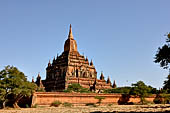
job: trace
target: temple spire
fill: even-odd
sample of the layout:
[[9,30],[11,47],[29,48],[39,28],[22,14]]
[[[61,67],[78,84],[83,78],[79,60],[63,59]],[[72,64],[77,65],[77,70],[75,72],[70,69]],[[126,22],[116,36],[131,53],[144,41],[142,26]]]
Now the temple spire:
[[49,59],[48,67],[52,66],[51,65],[51,63]]
[[40,72],[39,72],[37,77],[40,78]]
[[117,86],[115,82],[115,80],[114,80],[112,88],[116,88]]
[[108,75],[107,84],[111,84],[110,77]]
[[68,36],[69,39],[73,39],[72,28],[70,23],[69,35]]
[[32,76],[32,83],[34,83],[34,76]]
[[104,80],[104,76],[102,71],[101,73],[100,80]]

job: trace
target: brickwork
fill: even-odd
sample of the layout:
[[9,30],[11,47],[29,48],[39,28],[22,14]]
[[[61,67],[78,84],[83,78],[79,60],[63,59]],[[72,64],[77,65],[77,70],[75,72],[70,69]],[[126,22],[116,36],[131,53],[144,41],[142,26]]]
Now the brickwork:
[[97,90],[113,88],[109,77],[107,81],[104,80],[104,75],[102,74],[101,80],[98,80],[97,77],[97,72],[94,65],[92,59],[89,63],[89,61],[87,57],[85,59],[84,55],[80,55],[80,54],[77,49],[77,44],[73,37],[71,25],[70,24],[70,28],[68,38],[65,42],[64,47],[64,52],[60,55],[55,58],[55,56],[52,62],[49,61],[48,65],[46,69],[46,79],[41,81],[40,79],[37,79],[36,83],[39,83],[38,86],[45,87],[45,89],[47,92],[51,92],[62,91],[65,89],[67,89],[68,85],[75,83],[79,83],[82,87],[91,89],[92,90]]
[[[66,102],[73,103],[71,104],[78,105],[84,105],[88,103],[97,103],[98,101],[99,100],[95,99],[95,96],[99,96],[104,97],[106,98],[102,100],[102,104],[104,105],[111,104],[118,104],[118,102],[122,96],[121,94],[105,94],[89,93],[69,93],[53,92],[37,92],[33,94],[32,103],[32,105],[38,104],[39,105],[49,105],[53,102],[57,100],[63,103]],[[140,102],[140,98],[131,96],[128,102],[131,102],[136,103]],[[151,96],[145,99],[151,102],[153,102],[153,100],[155,97],[155,95]]]

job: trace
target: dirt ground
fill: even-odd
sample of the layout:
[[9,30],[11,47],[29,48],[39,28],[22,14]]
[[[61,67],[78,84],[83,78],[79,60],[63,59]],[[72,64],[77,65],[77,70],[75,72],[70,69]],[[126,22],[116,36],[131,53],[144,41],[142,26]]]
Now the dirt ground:
[[165,112],[170,113],[170,105],[113,105],[111,106],[99,106],[95,107],[91,106],[81,106],[65,107],[61,107],[63,106],[57,107],[46,107],[30,108],[26,108],[12,109],[14,108],[6,109],[2,109],[1,108],[0,113],[109,113],[132,112]]

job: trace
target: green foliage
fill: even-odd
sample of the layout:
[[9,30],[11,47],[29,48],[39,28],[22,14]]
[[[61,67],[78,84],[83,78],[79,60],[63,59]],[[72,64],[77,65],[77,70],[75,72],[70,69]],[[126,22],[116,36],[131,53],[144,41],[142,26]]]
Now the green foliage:
[[63,104],[61,102],[57,100],[58,101],[54,101],[51,105],[52,106],[57,107],[61,104]]
[[149,88],[148,93],[153,94],[158,94],[159,93],[159,89],[158,91],[157,89],[150,86],[148,86],[148,90]]
[[38,104],[34,104],[36,105],[32,106],[32,108],[37,108],[38,106]]
[[105,100],[105,97],[100,96],[96,96],[93,98],[98,99],[98,100],[99,106],[104,98]]
[[26,108],[30,108],[30,107],[27,103],[25,106]]
[[91,93],[88,88],[82,88],[80,91],[80,93]]
[[72,104],[68,102],[65,102],[63,103],[64,107],[71,107],[72,105]]
[[160,63],[160,66],[164,68],[165,69],[167,69],[169,67],[170,59],[170,43],[169,45],[170,39],[170,34],[169,32],[167,36],[166,34],[167,38],[166,43],[168,43],[163,46],[162,47],[162,48],[159,47],[157,52],[155,56],[156,56],[155,59],[154,63],[155,62],[156,63]]
[[80,92],[80,91],[82,88],[83,87],[79,84],[72,84],[70,85],[69,85],[67,90],[76,92]]
[[159,95],[163,98],[162,101],[163,99],[162,103],[165,104],[169,104],[170,102],[170,94],[167,94],[163,93]]
[[36,92],[45,92],[44,88],[37,87]]
[[114,104],[108,104],[108,106],[112,106]]
[[129,93],[131,95],[139,96],[141,100],[141,102],[143,105],[145,101],[145,97],[149,96],[151,93],[150,94],[151,90],[151,87],[146,85],[145,85],[143,81],[138,81],[137,83],[133,84],[132,83],[132,87]]
[[32,83],[27,81],[26,77],[23,72],[21,72],[15,67],[11,66],[7,66],[1,71],[0,72],[0,99],[3,104],[3,107],[5,107],[5,104],[8,100],[7,96],[12,95],[12,101],[14,101],[13,106],[15,107],[19,107],[18,104],[18,102],[22,97],[31,96],[33,92],[36,88],[36,85]]
[[75,92],[86,93],[90,93],[90,92],[87,88],[83,88],[80,84],[74,84],[76,83],[69,85],[66,91],[65,89],[64,92]]
[[104,93],[118,93],[125,94],[129,94],[129,93],[131,89],[131,87],[117,87],[119,88],[108,89],[104,90]]
[[158,94],[154,100],[154,103],[157,104],[169,104],[170,102],[170,94],[161,93],[163,94]]
[[157,95],[155,99],[152,101],[156,104],[163,104],[163,98],[159,95]]
[[164,84],[163,89],[168,93],[170,93],[170,75],[168,75],[167,80],[164,81]]

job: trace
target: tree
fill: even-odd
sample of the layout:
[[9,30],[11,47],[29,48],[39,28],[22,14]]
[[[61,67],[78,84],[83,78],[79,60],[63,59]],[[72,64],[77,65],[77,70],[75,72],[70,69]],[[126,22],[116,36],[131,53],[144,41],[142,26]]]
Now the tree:
[[139,96],[142,104],[143,104],[145,100],[145,96],[146,98],[149,94],[150,91],[151,93],[151,88],[149,86],[145,85],[146,84],[142,81],[138,81],[137,83],[133,84],[132,83],[132,87],[130,91],[130,95],[132,95]]
[[166,92],[170,93],[170,75],[168,75],[167,80],[164,81],[163,91],[164,89]]
[[163,47],[162,45],[162,48],[159,47],[157,52],[155,56],[156,56],[155,59],[154,63],[155,62],[156,63],[160,63],[160,66],[164,68],[164,69],[168,69],[169,68],[170,58],[170,43],[169,45],[170,41],[170,33],[167,33],[169,34],[165,36],[167,36],[166,43],[166,45],[165,43]]
[[118,93],[125,94],[129,94],[129,92],[131,88],[132,87],[116,87],[118,88],[106,89],[105,88],[104,93]]
[[72,84],[70,84],[66,90],[63,91],[68,92],[76,92],[85,93],[89,93],[90,92],[87,88],[83,88],[80,84],[74,83]]
[[6,103],[7,102],[9,98],[8,98],[9,96],[12,97],[12,101],[14,102],[13,105],[15,108],[18,107],[18,103],[21,98],[25,96],[31,96],[33,92],[36,88],[36,85],[35,84],[28,81],[27,81],[26,77],[23,72],[20,72],[16,67],[10,66],[9,65],[7,66],[1,71],[0,72],[0,99],[3,104],[3,107],[5,107]]

